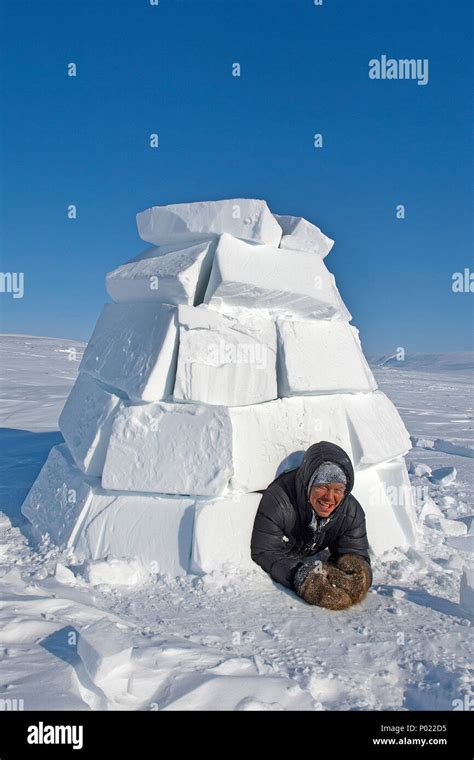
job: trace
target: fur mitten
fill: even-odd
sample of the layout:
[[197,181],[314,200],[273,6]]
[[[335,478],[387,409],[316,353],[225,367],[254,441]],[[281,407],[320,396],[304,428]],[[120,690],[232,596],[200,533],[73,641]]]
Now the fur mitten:
[[[328,578],[329,566],[325,563],[318,563],[312,568],[307,567],[306,572],[303,565],[297,572],[295,578],[295,590],[307,603],[334,610],[340,610],[348,608],[352,603],[351,598],[345,590],[332,584]],[[301,580],[304,575],[304,580]]]
[[371,572],[367,562],[357,555],[346,554],[339,557],[334,566],[328,565],[328,581],[349,595],[353,604],[359,603],[366,595],[371,583]]

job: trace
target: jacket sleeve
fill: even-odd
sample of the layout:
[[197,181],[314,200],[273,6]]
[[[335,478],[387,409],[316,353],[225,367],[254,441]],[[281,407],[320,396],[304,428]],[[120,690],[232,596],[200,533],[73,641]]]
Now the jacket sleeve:
[[354,554],[359,556],[366,561],[370,570],[371,582],[372,584],[372,573],[366,525],[365,514],[359,502],[353,497],[355,504],[354,516],[349,518],[342,533],[337,538],[328,548],[331,554],[331,560],[336,561],[342,554]]
[[258,508],[254,523],[251,541],[251,559],[258,564],[276,581],[289,588],[293,588],[293,578],[296,571],[303,562],[303,556],[294,550],[294,542],[285,533],[285,513],[284,506],[268,489],[263,495]]

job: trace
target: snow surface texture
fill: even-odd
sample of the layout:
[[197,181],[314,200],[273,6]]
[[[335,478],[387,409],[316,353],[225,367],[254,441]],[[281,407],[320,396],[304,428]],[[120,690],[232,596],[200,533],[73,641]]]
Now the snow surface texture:
[[[19,510],[52,446],[62,443],[57,427],[59,413],[75,379],[84,345],[71,341],[23,336],[0,336],[2,444],[0,451],[0,697],[29,709],[184,710],[226,709],[237,710],[452,710],[472,708],[472,668],[473,562],[467,545],[453,546],[452,542],[472,537],[474,478],[472,459],[459,451],[474,451],[472,357],[463,356],[462,363],[470,362],[470,370],[430,371],[427,357],[393,368],[372,366],[379,386],[394,400],[413,439],[446,441],[453,450],[415,447],[408,453],[411,485],[416,491],[418,549],[392,550],[374,559],[374,584],[364,602],[344,612],[333,612],[312,607],[275,583],[258,567],[245,568],[243,555],[230,555],[228,565],[202,576],[165,574],[158,570],[150,577],[135,560],[99,560],[71,565],[69,554],[46,542],[34,548],[25,541],[30,526]],[[201,501],[195,513],[193,561],[205,571],[224,544],[215,545],[211,529],[218,518],[221,532],[248,531],[249,517],[236,521],[239,514],[252,512],[257,494],[232,496],[232,504],[225,498]],[[454,466],[457,478],[445,486],[432,482],[431,471]],[[469,531],[463,536],[448,536],[430,513]],[[433,366],[461,364],[453,357],[433,357]]]
[[104,307],[80,364],[79,375],[59,419],[66,446],[53,449],[22,508],[40,537],[46,535],[81,562],[118,559],[138,561],[146,570],[175,575],[217,571],[229,560],[251,569],[250,534],[262,491],[280,472],[298,466],[307,447],[321,439],[340,444],[352,459],[356,472],[355,491],[366,510],[370,548],[375,557],[390,548],[416,546],[415,510],[403,457],[411,447],[410,437],[392,401],[379,389],[363,353],[357,329],[348,323],[351,317],[323,260],[334,243],[309,221],[292,217],[273,217],[264,201],[238,200],[156,207],[137,215],[139,233],[157,246],[106,276],[109,291],[118,301]]

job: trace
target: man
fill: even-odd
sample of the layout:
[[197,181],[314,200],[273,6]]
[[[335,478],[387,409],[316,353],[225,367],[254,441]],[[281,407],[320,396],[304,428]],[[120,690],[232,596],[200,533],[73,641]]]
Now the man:
[[[341,447],[330,442],[322,441],[309,447],[300,466],[277,477],[264,492],[255,519],[251,541],[251,556],[272,578],[285,586],[293,589],[308,603],[335,610],[344,609],[363,600],[372,581],[364,510],[351,493],[354,483],[354,470],[348,455]],[[317,561],[314,555],[328,547],[331,555],[327,562]]]

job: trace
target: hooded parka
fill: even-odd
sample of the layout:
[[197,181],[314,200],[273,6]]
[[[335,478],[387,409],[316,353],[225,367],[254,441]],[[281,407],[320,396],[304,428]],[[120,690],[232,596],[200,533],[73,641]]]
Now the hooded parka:
[[[351,493],[354,483],[354,470],[347,453],[339,446],[330,442],[322,441],[309,446],[299,467],[281,474],[264,491],[255,518],[251,541],[251,558],[258,564],[276,581],[287,587],[292,587],[295,572],[304,563],[311,564],[310,556],[328,548],[333,561],[343,554],[355,554],[360,556],[370,565],[365,514],[359,502]],[[308,486],[315,471],[324,461],[334,462],[342,468],[347,478],[345,494],[341,502],[326,520],[316,520],[316,530],[314,530],[314,512],[308,497]]]

